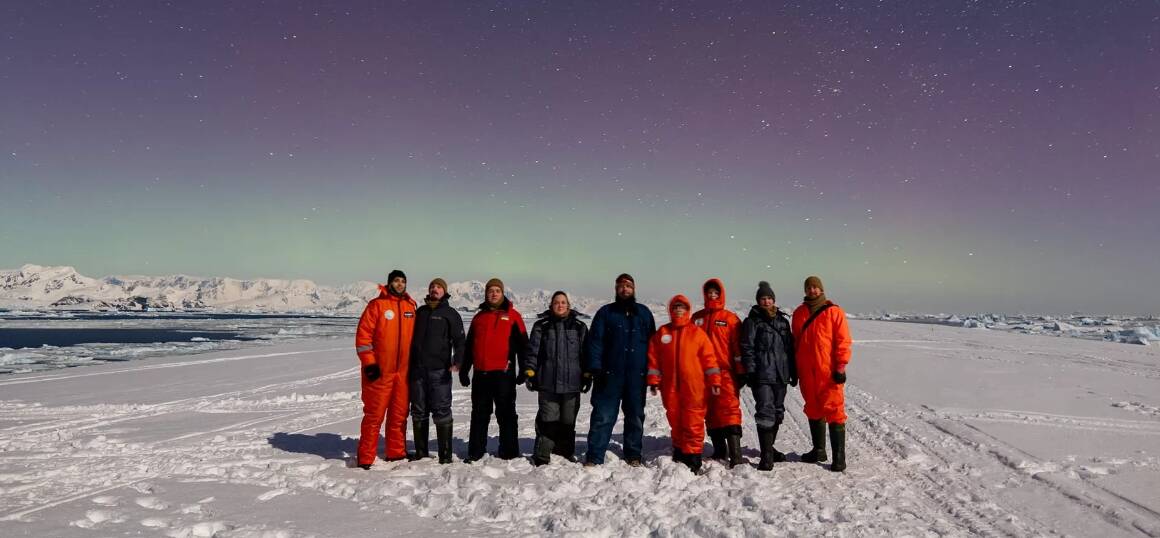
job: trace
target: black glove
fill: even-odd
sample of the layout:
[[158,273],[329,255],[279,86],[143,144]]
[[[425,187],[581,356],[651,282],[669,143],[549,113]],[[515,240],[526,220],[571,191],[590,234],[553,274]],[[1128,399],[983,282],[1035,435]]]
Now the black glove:
[[796,377],[790,377],[788,385],[795,387],[798,385],[798,378]]
[[471,383],[470,378],[467,371],[461,370],[459,376],[460,384],[464,387],[469,387]]
[[534,392],[538,391],[538,383],[534,371],[529,370],[525,372],[525,384],[528,390]]
[[369,364],[371,365],[364,366],[362,371],[364,375],[368,381],[373,382],[377,380],[382,377],[382,373],[380,367],[376,364]]
[[833,371],[832,376],[833,381],[837,384],[845,384],[847,376],[845,372]]
[[593,385],[597,391],[601,391],[605,387],[607,383],[607,378],[608,374],[604,371],[598,371],[593,373]]
[[593,378],[591,373],[585,372],[582,376],[581,384],[580,389],[581,393],[587,393],[591,389],[593,382]]
[[751,387],[757,387],[759,383],[758,376],[756,373],[751,372],[744,374],[743,379],[745,380],[745,384]]
[[747,382],[747,374],[733,374],[733,379],[736,389],[740,390],[742,388],[746,386]]

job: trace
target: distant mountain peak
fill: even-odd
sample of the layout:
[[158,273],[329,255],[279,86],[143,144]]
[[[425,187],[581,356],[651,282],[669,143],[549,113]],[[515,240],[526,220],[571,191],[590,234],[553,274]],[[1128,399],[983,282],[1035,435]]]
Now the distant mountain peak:
[[[358,314],[368,301],[379,294],[378,284],[364,281],[333,287],[319,285],[309,279],[279,279],[275,278],[241,279],[226,277],[199,277],[182,274],[164,276],[112,275],[96,279],[83,276],[72,267],[26,264],[15,270],[0,270],[0,307],[27,309],[55,308],[109,310],[174,309],[178,310],[199,309],[242,311],[321,311]],[[452,306],[463,311],[473,311],[484,301],[485,283],[477,279],[447,283]],[[524,292],[508,289],[504,293],[520,312],[530,317],[547,309],[552,292],[541,288]],[[591,315],[606,301],[577,296],[570,296],[574,308]],[[426,294],[426,289],[413,290],[412,295],[419,300]]]

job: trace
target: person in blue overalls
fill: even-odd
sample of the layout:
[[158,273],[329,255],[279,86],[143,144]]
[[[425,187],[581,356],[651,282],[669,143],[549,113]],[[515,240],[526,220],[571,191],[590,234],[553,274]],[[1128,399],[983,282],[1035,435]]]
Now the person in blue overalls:
[[591,402],[593,407],[587,441],[586,466],[603,464],[619,409],[624,411],[623,456],[628,465],[637,466],[641,464],[642,451],[648,341],[656,329],[653,317],[649,309],[635,300],[635,280],[626,273],[618,276],[615,281],[616,298],[614,302],[601,307],[594,317],[586,340],[587,362],[586,375],[590,375],[593,385]]

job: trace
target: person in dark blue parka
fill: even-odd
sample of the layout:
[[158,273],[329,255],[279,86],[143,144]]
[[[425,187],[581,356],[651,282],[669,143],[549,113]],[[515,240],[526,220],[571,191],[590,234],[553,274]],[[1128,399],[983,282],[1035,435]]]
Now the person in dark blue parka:
[[640,465],[642,453],[648,341],[656,329],[655,322],[649,309],[635,301],[635,281],[629,274],[621,274],[615,279],[616,298],[614,303],[601,307],[594,317],[586,341],[587,369],[593,379],[592,412],[587,442],[586,466],[603,464],[620,407],[624,413],[623,455],[626,462],[634,466]]

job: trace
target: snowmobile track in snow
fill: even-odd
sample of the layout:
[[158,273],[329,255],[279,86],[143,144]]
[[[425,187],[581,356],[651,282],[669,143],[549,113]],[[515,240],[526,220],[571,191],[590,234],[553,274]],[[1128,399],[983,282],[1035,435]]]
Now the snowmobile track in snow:
[[[1160,527],[1154,522],[1160,518],[1160,513],[1103,487],[1089,480],[1084,479],[1085,488],[1079,488],[1072,482],[1060,479],[1051,472],[1031,472],[1034,483],[1040,484],[1050,493],[1058,494],[1081,509],[1090,511],[1107,522],[1127,530],[1139,531],[1149,536],[1160,536]],[[999,462],[1016,472],[1023,472],[1023,462],[1037,458],[966,423],[936,418],[930,421],[933,426],[962,442],[975,445],[990,454]]]
[[[955,462],[937,451],[930,449],[924,439],[912,430],[911,425],[899,423],[891,417],[902,412],[858,389],[853,384],[846,384],[847,410],[850,415],[847,428],[849,465],[856,466],[862,462],[851,457],[868,448],[892,464],[892,471],[904,477],[906,481],[919,487],[932,504],[972,534],[991,536],[1025,536],[1031,531],[1014,524],[1010,518],[1011,512],[997,505],[991,510],[984,510],[981,500],[988,497],[978,487],[954,475],[952,469]],[[924,459],[928,456],[937,459],[937,465],[932,465]],[[862,447],[858,452],[850,452],[853,447]]]

